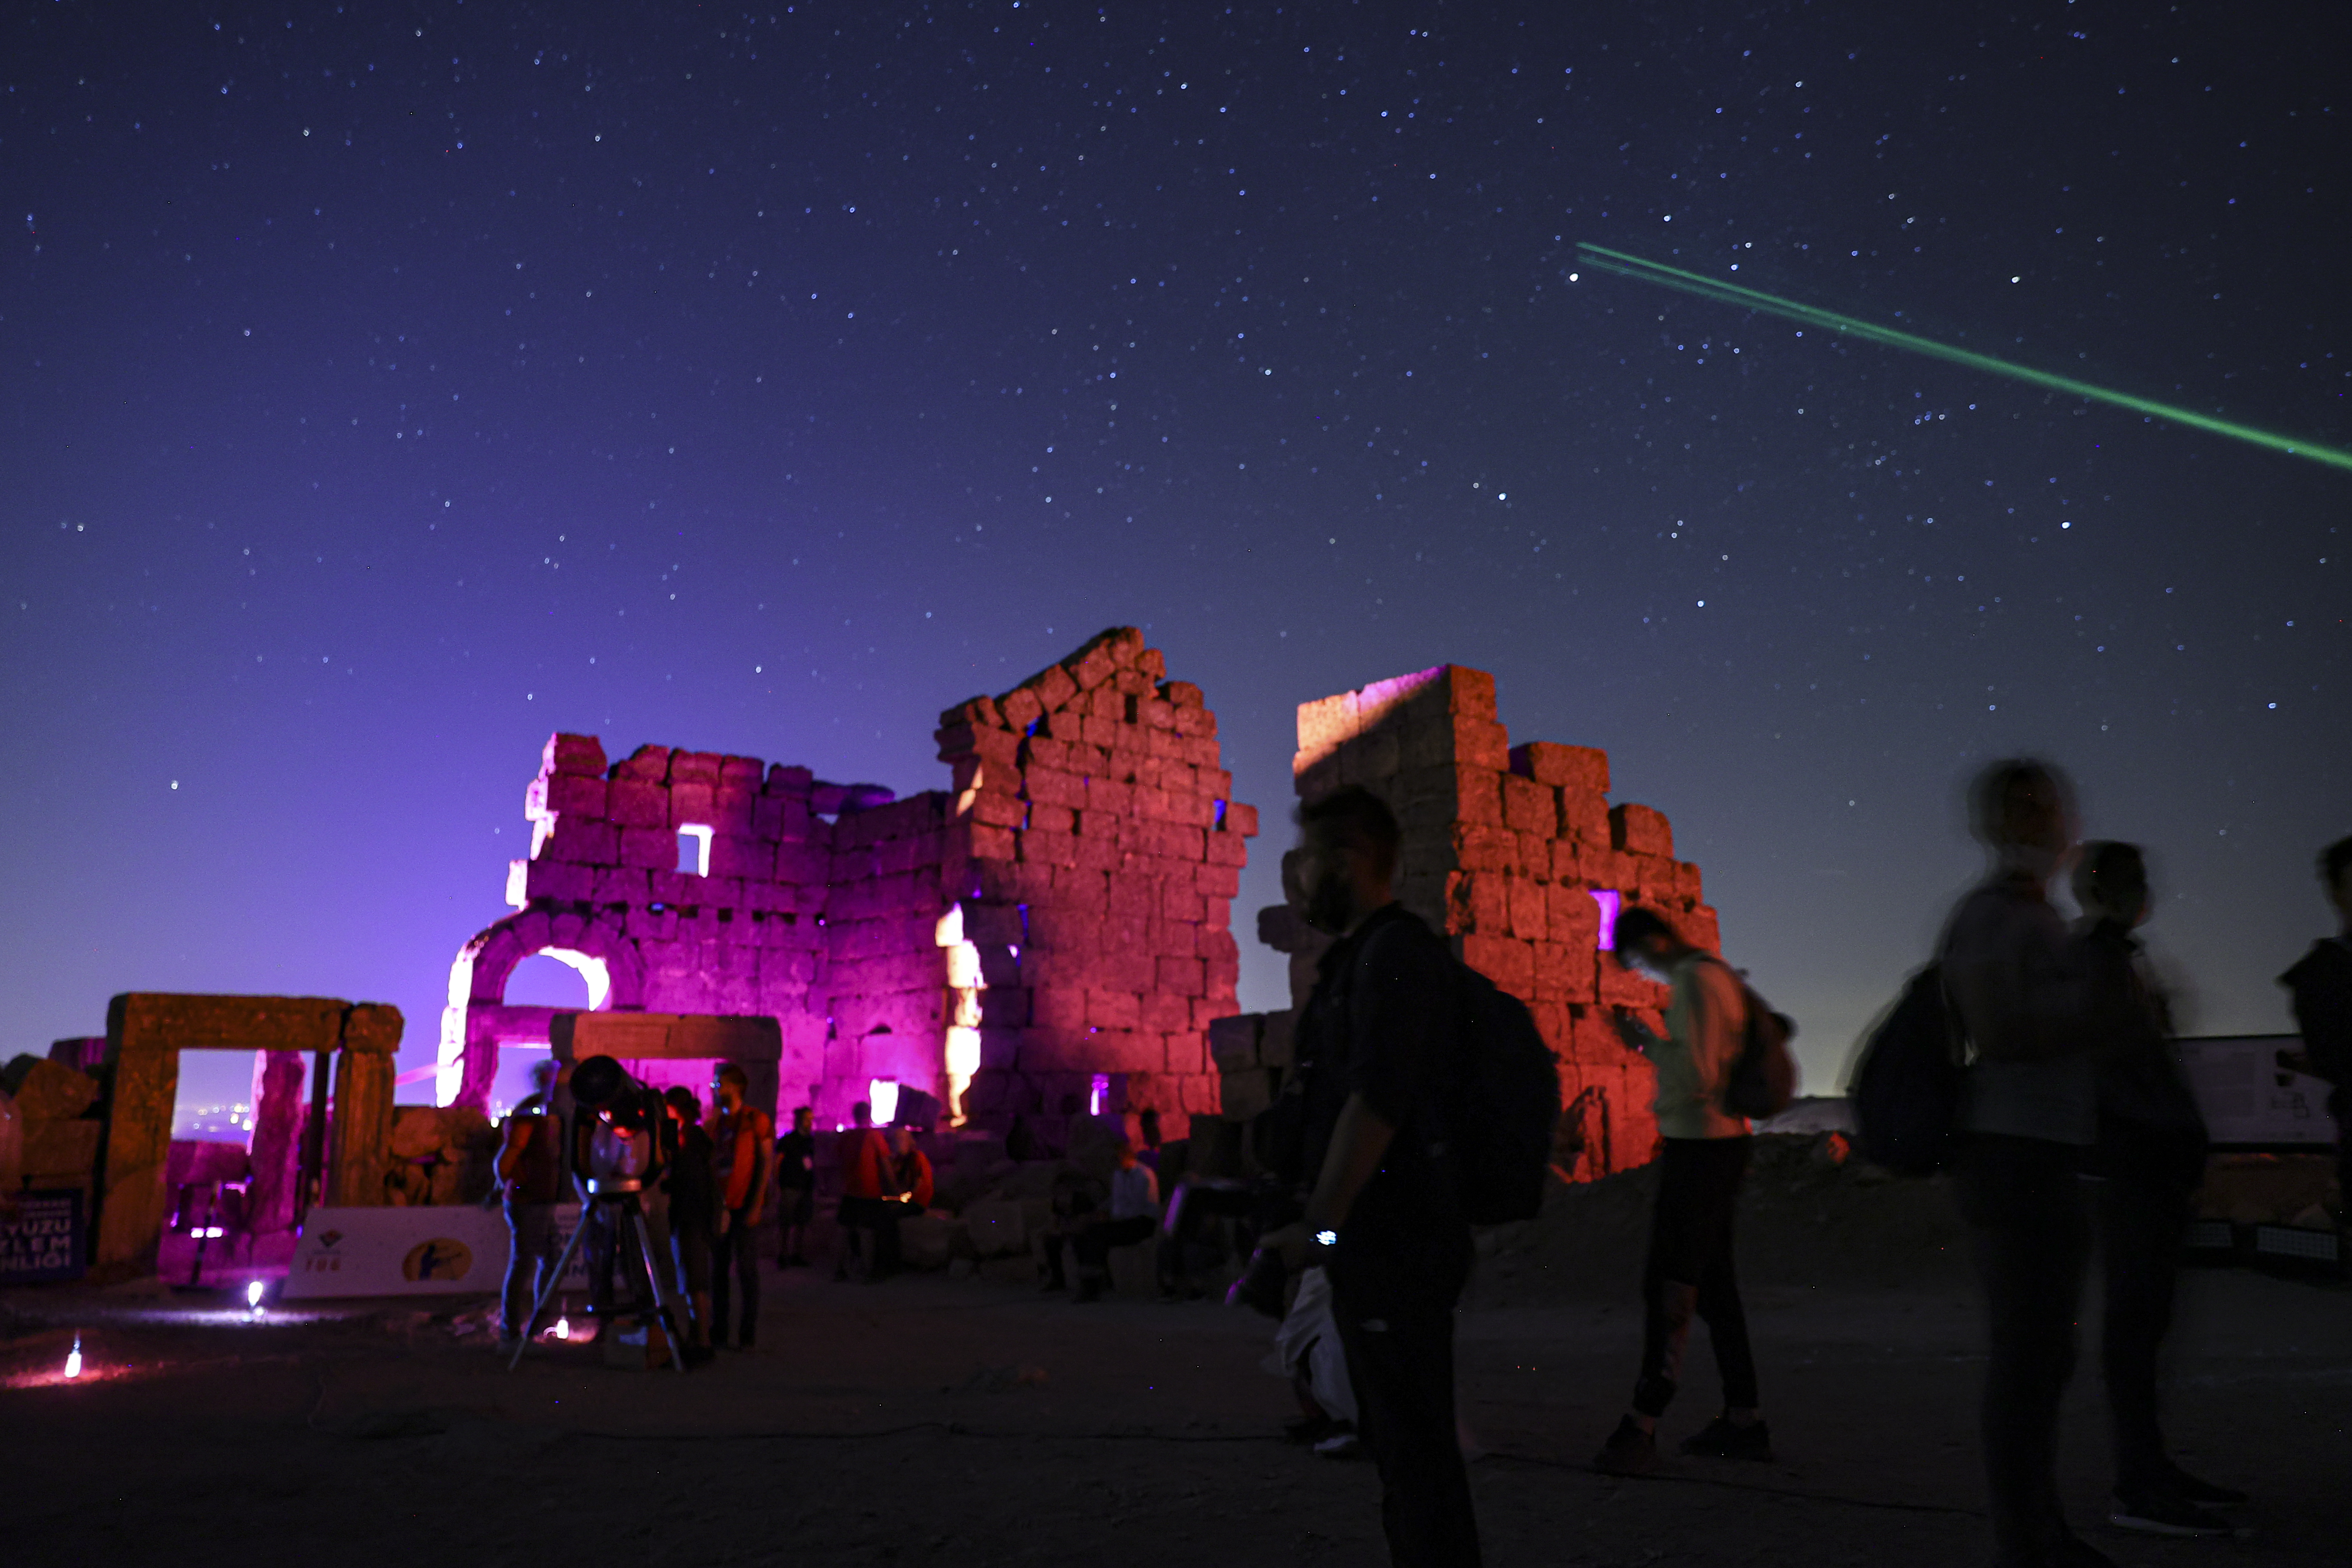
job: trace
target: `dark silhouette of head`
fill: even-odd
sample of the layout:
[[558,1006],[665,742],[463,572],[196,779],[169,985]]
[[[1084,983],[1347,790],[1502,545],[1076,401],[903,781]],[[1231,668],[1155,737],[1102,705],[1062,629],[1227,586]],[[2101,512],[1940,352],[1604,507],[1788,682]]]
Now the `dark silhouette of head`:
[[2077,822],[2074,795],[2069,780],[2055,765],[2034,758],[1996,760],[1979,773],[1968,791],[1971,829],[2007,868],[2026,870],[2044,880],[2056,873],[2074,847]]
[[2348,931],[2352,931],[2352,836],[2330,844],[2319,856],[2319,868],[2323,883],[2332,901],[2344,920]]
[[1345,932],[1368,914],[1388,903],[1402,836],[1395,817],[1386,803],[1360,785],[1349,785],[1298,806],[1297,815],[1302,836],[1297,868],[1306,900],[1303,913],[1309,923],[1330,933]]
[[1614,924],[1613,949],[1620,965],[1630,969],[1638,965],[1659,973],[1691,949],[1661,913],[1643,906],[1622,910]]
[[2148,910],[2150,897],[2149,878],[2142,852],[2137,845],[2115,841],[2095,841],[2084,845],[2072,876],[2072,891],[2085,915],[2094,920],[2129,927],[2142,922]]

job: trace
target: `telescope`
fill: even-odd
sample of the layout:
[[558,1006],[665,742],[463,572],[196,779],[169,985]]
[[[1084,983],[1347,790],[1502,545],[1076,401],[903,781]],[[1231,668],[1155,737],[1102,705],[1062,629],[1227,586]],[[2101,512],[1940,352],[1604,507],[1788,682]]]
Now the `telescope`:
[[584,1144],[575,1154],[575,1170],[590,1197],[607,1202],[641,1191],[656,1179],[676,1156],[676,1131],[658,1091],[637,1081],[614,1058],[593,1057],[578,1064],[572,1074],[572,1096],[583,1115],[591,1118]]

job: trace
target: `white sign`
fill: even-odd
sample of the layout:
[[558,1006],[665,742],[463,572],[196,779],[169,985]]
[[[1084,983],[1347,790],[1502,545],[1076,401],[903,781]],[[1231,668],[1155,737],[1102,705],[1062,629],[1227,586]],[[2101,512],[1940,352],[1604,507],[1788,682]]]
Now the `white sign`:
[[[511,1245],[504,1217],[499,1211],[467,1206],[313,1207],[306,1216],[282,1293],[286,1300],[497,1292],[500,1288]],[[577,1205],[557,1207],[555,1247],[562,1247],[578,1221]],[[575,1254],[562,1288],[583,1293],[587,1287],[584,1254]]]
[[2210,1139],[2216,1145],[2330,1146],[2336,1141],[2336,1127],[2326,1108],[2330,1087],[2323,1080],[2280,1068],[2276,1058],[2281,1049],[2300,1051],[2303,1042],[2296,1035],[2184,1038],[2176,1042],[2193,1094],[2205,1119]]

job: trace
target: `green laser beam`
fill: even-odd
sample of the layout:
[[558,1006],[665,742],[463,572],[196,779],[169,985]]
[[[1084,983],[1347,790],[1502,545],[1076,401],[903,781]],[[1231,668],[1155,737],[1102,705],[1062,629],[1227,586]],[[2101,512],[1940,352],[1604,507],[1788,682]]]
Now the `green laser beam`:
[[2352,471],[2352,451],[2276,434],[2026,366],[1601,247],[1580,241],[1578,247],[1593,268],[1651,282],[1702,298],[1790,319],[1850,337],[1898,348],[2170,422]]

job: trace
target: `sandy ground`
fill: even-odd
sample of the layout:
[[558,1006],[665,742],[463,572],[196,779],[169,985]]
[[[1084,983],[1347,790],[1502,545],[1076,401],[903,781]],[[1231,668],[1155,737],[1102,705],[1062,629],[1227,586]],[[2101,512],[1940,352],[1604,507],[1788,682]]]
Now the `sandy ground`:
[[[580,1346],[537,1351],[510,1376],[486,1346],[403,1305],[255,1325],[202,1303],[51,1289],[0,1297],[0,1458],[8,1563],[1381,1563],[1371,1468],[1318,1459],[1278,1440],[1288,1391],[1261,1368],[1270,1325],[1242,1311],[1113,1299],[1084,1309],[1005,1279],[913,1277],[868,1287],[798,1270],[768,1277],[760,1349],[687,1376],[613,1371]],[[1937,1234],[1939,1197],[1913,1184],[1826,1204],[1798,1182],[1754,1208],[1750,1307],[1780,1463],[1740,1466],[1678,1458],[1656,1479],[1612,1481],[1583,1468],[1630,1386],[1639,1325],[1631,1300],[1640,1188],[1589,1195],[1490,1255],[1459,1329],[1465,1421],[1486,1453],[1472,1473],[1492,1563],[1979,1563],[1989,1560],[1970,1415],[1982,1357],[1972,1295]],[[2217,1542],[2154,1542],[2105,1527],[2105,1443],[2095,1357],[2069,1398],[2063,1481],[2079,1528],[2124,1563],[2344,1564],[2352,1373],[2352,1289],[2233,1269],[2191,1271],[2175,1352],[2170,1426],[2189,1467],[2257,1492],[2242,1538]],[[1671,1439],[1711,1413],[1714,1373],[1698,1347],[1691,1388],[1665,1425]],[[1875,1204],[1912,1216],[1897,1247],[1843,1234]],[[57,1366],[78,1325],[91,1371],[78,1385],[27,1385]]]

